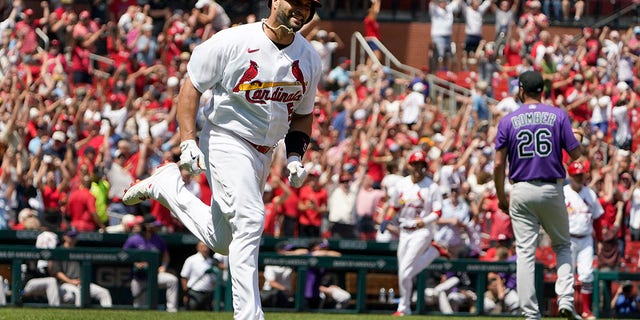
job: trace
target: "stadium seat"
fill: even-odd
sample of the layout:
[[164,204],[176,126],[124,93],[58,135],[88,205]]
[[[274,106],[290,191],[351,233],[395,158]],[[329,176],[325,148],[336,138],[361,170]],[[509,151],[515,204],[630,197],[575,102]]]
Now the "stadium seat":
[[461,71],[457,73],[457,78],[455,82],[458,85],[465,88],[470,89],[476,81],[477,80],[477,76],[476,72],[472,71]]

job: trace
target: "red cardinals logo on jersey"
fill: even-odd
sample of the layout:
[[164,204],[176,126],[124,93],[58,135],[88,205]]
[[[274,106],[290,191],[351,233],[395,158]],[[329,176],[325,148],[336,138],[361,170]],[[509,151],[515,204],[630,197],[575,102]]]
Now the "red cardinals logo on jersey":
[[238,92],[240,89],[240,85],[246,82],[253,80],[258,74],[258,70],[259,66],[258,65],[255,61],[251,60],[250,61],[250,67],[244,72],[237,85],[234,87],[233,92]]
[[[236,85],[233,89],[233,92],[237,92],[244,91],[247,101],[260,104],[265,104],[267,100],[288,103],[302,100],[302,96],[306,91],[307,84],[305,81],[304,76],[297,60],[292,63],[291,70],[292,74],[296,81],[264,82],[257,80],[259,65],[251,59],[249,68],[245,71]],[[293,86],[300,86],[302,90],[293,92],[288,91],[284,88]]]
[[292,63],[292,73],[296,80],[301,84],[302,88],[303,95],[306,91],[306,85],[304,80],[304,76],[299,66],[299,60],[297,60]]

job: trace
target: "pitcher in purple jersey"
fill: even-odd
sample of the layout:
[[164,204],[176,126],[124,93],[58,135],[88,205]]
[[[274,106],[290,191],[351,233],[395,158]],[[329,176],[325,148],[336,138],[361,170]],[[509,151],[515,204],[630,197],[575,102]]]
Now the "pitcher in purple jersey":
[[[521,308],[526,319],[540,319],[541,315],[536,295],[534,278],[530,275],[535,266],[535,255],[540,225],[551,238],[553,248],[556,254],[558,268],[555,289],[558,296],[559,314],[569,320],[582,319],[575,313],[574,302],[574,278],[572,265],[568,216],[564,201],[562,182],[566,175],[562,160],[562,149],[566,150],[574,161],[581,156],[581,147],[572,129],[568,115],[564,110],[542,103],[543,81],[540,72],[528,71],[520,74],[518,98],[522,103],[520,108],[502,118],[499,124],[495,142],[494,180],[500,208],[511,216],[516,243],[517,263],[517,289]],[[513,185],[509,200],[505,193],[505,170],[507,159],[509,163],[509,177]]]

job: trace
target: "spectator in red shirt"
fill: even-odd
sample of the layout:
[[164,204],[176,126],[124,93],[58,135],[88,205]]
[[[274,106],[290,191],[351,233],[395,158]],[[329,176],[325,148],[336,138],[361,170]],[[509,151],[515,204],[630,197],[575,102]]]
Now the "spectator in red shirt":
[[327,207],[328,195],[327,191],[319,182],[321,172],[312,168],[305,183],[299,190],[299,196],[298,209],[300,210],[299,227],[299,236],[304,237],[321,237],[321,228],[323,218],[327,212]]
[[368,10],[367,15],[364,20],[365,32],[365,39],[367,39],[367,43],[374,52],[378,61],[381,61],[382,53],[378,47],[372,39],[380,40],[381,38],[380,27],[377,18],[380,10],[381,0],[371,0],[371,6]]
[[588,122],[591,116],[591,111],[588,104],[590,97],[589,93],[587,92],[587,88],[584,77],[580,74],[576,74],[573,79],[573,85],[568,88],[565,94],[566,102],[566,107],[571,118],[574,122],[581,123]]
[[38,46],[37,37],[35,30],[39,23],[39,20],[34,18],[34,13],[33,9],[29,8],[24,10],[22,15],[23,19],[15,24],[15,32],[19,43],[18,46],[20,54],[25,58],[30,58],[31,55],[35,53]]
[[91,185],[91,179],[90,175],[85,175],[81,177],[81,184],[78,189],[71,191],[67,205],[67,216],[70,222],[71,227],[75,228],[78,232],[91,232],[96,231],[99,229],[104,229],[105,227],[97,214],[95,205],[96,199],[90,191]]
[[[298,236],[298,226],[300,215],[300,211],[298,208],[299,198],[298,194],[300,190],[293,189],[290,196],[287,198],[281,206],[276,208],[277,214],[282,217],[281,235],[284,237],[293,237]],[[284,192],[284,191],[279,188],[275,190],[275,195],[277,196]]]
[[[277,171],[272,171],[271,179],[265,186],[263,197],[263,201],[265,204],[265,221],[263,234],[265,235],[277,237],[277,238],[282,236],[281,232],[282,228],[283,215],[279,214],[276,209],[282,205],[292,193],[291,189],[287,184],[283,182],[278,174],[272,174]],[[274,190],[279,187],[283,192],[275,197]]]
[[[44,211],[41,219],[44,226],[53,231],[61,229],[63,217],[62,209],[66,201],[66,197],[65,192],[68,187],[70,178],[68,170],[61,160],[49,155],[44,155],[37,174],[35,178],[35,185],[39,188],[42,195],[44,206]],[[57,179],[56,172],[62,176],[61,182]]]

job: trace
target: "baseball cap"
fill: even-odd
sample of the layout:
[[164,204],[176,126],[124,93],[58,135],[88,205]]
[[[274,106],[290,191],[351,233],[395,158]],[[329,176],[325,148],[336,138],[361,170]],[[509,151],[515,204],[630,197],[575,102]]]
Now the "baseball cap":
[[24,15],[28,16],[32,16],[34,13],[34,11],[30,8],[27,9],[23,11]]
[[35,119],[36,118],[39,116],[39,112],[38,108],[32,107],[29,111],[29,118]]
[[425,90],[426,88],[426,86],[421,82],[416,82],[416,83],[412,85],[412,90],[416,92],[421,92]]
[[78,234],[78,232],[74,229],[72,229],[68,231],[65,234],[65,236],[72,237],[70,238],[75,238]]
[[543,91],[544,83],[542,77],[540,73],[535,71],[526,71],[519,76],[519,86],[527,93],[540,93]]
[[541,6],[541,5],[540,1],[535,0],[531,1],[527,1],[526,5],[532,8],[540,8]]
[[296,248],[294,244],[283,242],[276,244],[276,250],[280,251],[278,250],[288,251],[292,250]]
[[52,136],[52,140],[61,142],[65,142],[66,140],[66,136],[64,132],[60,131],[55,131]]
[[621,81],[617,83],[616,87],[618,91],[625,91],[629,89],[629,85],[625,82],[623,81]]
[[89,11],[85,10],[84,10],[79,14],[79,18],[82,19],[87,19],[91,16],[90,15]]
[[18,216],[18,219],[19,223],[23,223],[27,218],[32,217],[37,217],[37,211],[34,210],[30,208],[25,208],[21,210]]
[[207,5],[211,4],[212,0],[198,0],[195,5],[195,8],[200,9]]
[[179,79],[177,77],[173,76],[171,77],[169,77],[167,81],[167,86],[170,87],[174,87],[178,85],[179,83]]
[[634,34],[640,34],[640,26],[635,26],[633,29]]
[[316,36],[319,38],[326,38],[328,36],[328,32],[324,30],[323,31],[322,29],[317,31]]
[[348,65],[349,65],[351,64],[351,60],[345,57],[340,57],[338,60],[338,64],[342,64],[344,63]]
[[568,170],[568,174],[571,176],[573,176],[586,173],[587,172],[587,168],[583,163],[579,162],[573,162],[569,165]]
[[457,156],[455,153],[452,152],[446,153],[442,156],[442,162],[445,164],[451,160],[452,160],[458,157]]
[[412,152],[409,156],[408,161],[409,163],[422,162],[426,162],[426,156],[425,152],[421,150],[419,150]]

